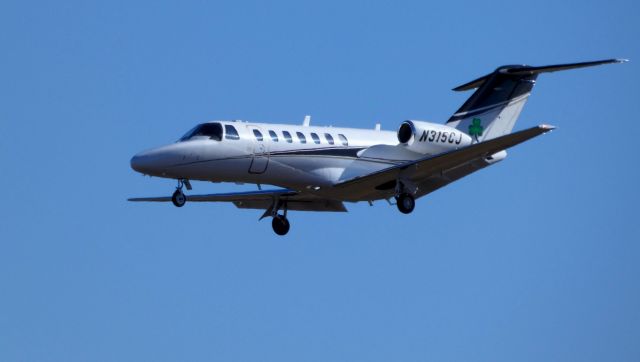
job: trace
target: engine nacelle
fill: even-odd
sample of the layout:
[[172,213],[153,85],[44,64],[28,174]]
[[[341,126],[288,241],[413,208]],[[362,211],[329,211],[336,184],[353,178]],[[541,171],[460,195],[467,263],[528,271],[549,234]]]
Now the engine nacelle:
[[398,141],[412,151],[423,154],[436,154],[467,146],[472,143],[472,138],[463,132],[454,128],[444,125],[421,121],[408,120],[402,123],[397,133]]

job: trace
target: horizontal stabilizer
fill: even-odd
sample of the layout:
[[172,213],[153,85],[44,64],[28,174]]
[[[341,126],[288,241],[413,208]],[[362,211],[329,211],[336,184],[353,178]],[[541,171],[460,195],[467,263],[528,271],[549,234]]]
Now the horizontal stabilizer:
[[459,86],[453,89],[455,91],[465,91],[478,88],[495,73],[511,75],[529,75],[566,70],[601,65],[605,64],[622,63],[627,62],[627,59],[609,59],[603,60],[586,62],[562,64],[542,66],[514,65],[509,65],[500,67],[494,72]]
[[609,59],[607,60],[593,61],[587,62],[573,63],[553,65],[533,67],[531,66],[511,67],[507,67],[499,70],[504,74],[523,75],[536,74],[542,73],[559,71],[594,66],[606,64],[621,63],[629,61],[625,59]]

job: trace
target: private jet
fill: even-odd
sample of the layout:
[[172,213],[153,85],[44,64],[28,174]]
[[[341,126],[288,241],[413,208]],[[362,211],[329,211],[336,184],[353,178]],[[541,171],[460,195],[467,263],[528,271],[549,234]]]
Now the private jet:
[[[414,210],[415,200],[468,175],[505,159],[509,148],[553,130],[553,126],[544,124],[514,132],[512,130],[534,86],[539,74],[544,73],[621,62],[625,59],[610,59],[597,61],[544,66],[510,65],[498,67],[495,71],[453,89],[457,91],[476,90],[444,124],[409,119],[401,123],[396,132],[381,130],[378,123],[374,129],[364,129],[312,126],[308,115],[301,125],[261,123],[238,121],[210,121],[196,126],[175,142],[135,154],[130,162],[132,169],[142,174],[178,180],[173,196],[132,198],[128,201],[171,202],[177,207],[183,207],[187,202],[232,202],[237,208],[265,210],[260,219],[271,216],[274,233],[284,236],[290,230],[287,211],[347,212],[344,203],[385,201],[396,206],[401,213],[408,214]],[[228,182],[257,185],[256,191],[195,195],[186,195],[182,189],[192,190],[191,180],[214,182]],[[263,189],[261,185],[272,185],[273,189]]]

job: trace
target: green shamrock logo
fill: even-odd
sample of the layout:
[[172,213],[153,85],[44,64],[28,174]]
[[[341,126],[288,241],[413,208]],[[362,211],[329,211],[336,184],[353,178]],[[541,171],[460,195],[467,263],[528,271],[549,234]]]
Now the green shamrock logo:
[[477,118],[473,118],[472,122],[469,126],[469,135],[470,135],[476,139],[477,142],[479,136],[482,136],[484,128],[481,124],[481,119]]

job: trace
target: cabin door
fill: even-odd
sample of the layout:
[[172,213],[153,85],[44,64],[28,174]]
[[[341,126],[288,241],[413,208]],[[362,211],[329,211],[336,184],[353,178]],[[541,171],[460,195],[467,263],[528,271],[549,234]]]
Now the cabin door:
[[269,160],[269,145],[267,137],[263,130],[255,126],[247,126],[253,141],[252,154],[252,158],[248,172],[254,174],[260,174],[265,172],[268,166]]

